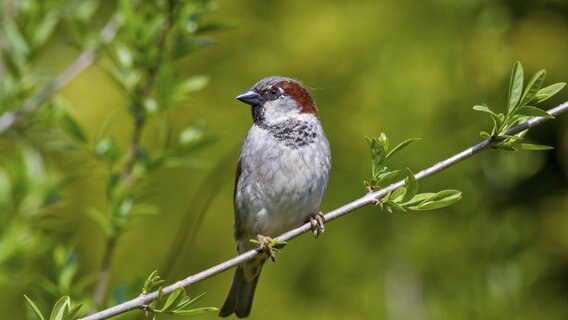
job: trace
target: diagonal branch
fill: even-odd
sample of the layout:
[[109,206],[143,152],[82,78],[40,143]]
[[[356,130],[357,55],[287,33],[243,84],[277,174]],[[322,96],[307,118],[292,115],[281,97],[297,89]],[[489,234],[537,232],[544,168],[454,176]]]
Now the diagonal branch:
[[19,108],[5,113],[0,116],[0,135],[15,125],[24,115],[29,114],[37,110],[43,102],[56,92],[64,87],[76,77],[93,64],[97,56],[97,51],[100,46],[110,42],[115,38],[117,26],[116,20],[113,16],[106,24],[100,32],[100,39],[99,46],[94,48],[90,48],[86,50],[70,65],[60,74],[34,95],[25,100]]
[[[189,286],[218,274],[249,260],[261,253],[256,250],[251,250],[231,259],[163,288],[163,293],[168,294],[180,288]],[[421,171],[415,175],[416,179],[423,179],[442,171],[468,158],[485,150],[491,149],[499,142],[494,139],[487,139],[447,159],[437,163],[430,167]],[[325,215],[325,221],[332,221],[357,209],[367,205],[374,204],[389,193],[404,185],[404,180],[400,181],[380,190],[369,193],[362,197],[330,212]],[[141,295],[136,298],[115,306],[88,316],[80,320],[93,320],[106,319],[133,309],[142,308],[157,298],[158,292],[157,291],[147,294]],[[549,119],[539,117],[535,117],[507,131],[506,135],[513,135],[541,124]],[[277,238],[280,241],[287,241],[309,231],[311,227],[309,222],[299,227],[283,234]],[[568,110],[568,101],[548,111],[550,115],[556,116]]]

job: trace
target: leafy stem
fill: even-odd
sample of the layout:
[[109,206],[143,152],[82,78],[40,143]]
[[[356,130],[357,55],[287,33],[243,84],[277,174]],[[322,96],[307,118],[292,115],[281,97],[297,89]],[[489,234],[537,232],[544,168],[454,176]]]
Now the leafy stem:
[[413,142],[421,139],[414,138],[406,140],[396,146],[391,151],[389,148],[389,138],[382,132],[378,138],[366,138],[371,151],[371,180],[364,182],[369,192],[386,187],[401,179],[404,179],[404,185],[388,193],[382,198],[377,200],[376,203],[381,209],[389,212],[396,211],[404,211],[411,210],[415,211],[432,210],[448,206],[456,202],[461,199],[461,192],[457,190],[445,190],[435,193],[418,193],[419,187],[418,182],[412,171],[408,168],[401,170],[390,170],[386,163],[392,156]]
[[540,70],[534,74],[524,89],[524,73],[523,68],[520,62],[516,62],[513,67],[510,80],[506,112],[504,113],[498,113],[492,110],[485,104],[473,106],[474,110],[486,113],[490,116],[493,123],[493,127],[490,133],[483,131],[480,132],[480,136],[485,139],[491,139],[497,142],[495,148],[509,151],[524,150],[548,150],[552,147],[527,143],[523,143],[526,133],[526,129],[514,135],[508,135],[507,131],[525,121],[531,117],[540,117],[548,119],[553,119],[554,117],[545,111],[535,106],[555,95],[564,88],[565,82],[555,83],[546,87],[542,88],[546,74],[546,70]]
[[[137,176],[133,176],[133,172],[138,161],[143,160],[144,156],[140,151],[140,146],[142,134],[146,119],[145,109],[143,103],[152,99],[153,90],[159,66],[165,51],[165,40],[171,27],[173,15],[168,14],[166,19],[162,21],[162,27],[155,37],[158,44],[157,57],[156,61],[147,65],[145,81],[139,83],[129,94],[132,100],[130,110],[133,123],[133,129],[131,138],[128,149],[127,158],[122,171],[121,180],[118,186],[114,184],[112,178],[109,186],[111,207],[121,207],[129,202],[132,207],[134,193],[132,189],[137,181]],[[116,247],[116,242],[123,228],[117,227],[113,227],[114,232],[108,234],[102,260],[99,279],[96,286],[93,298],[95,306],[100,306],[103,304],[105,295],[107,290],[113,253]],[[118,193],[124,195],[119,197],[112,197],[113,194],[112,189],[115,187],[122,191]],[[115,214],[121,215],[121,210],[111,210],[111,216]],[[125,215],[124,220],[129,219]],[[168,3],[170,7],[173,4]]]
[[212,307],[204,307],[194,308],[197,303],[200,302],[205,295],[205,292],[200,294],[193,298],[190,298],[183,287],[177,289],[169,294],[165,294],[161,285],[165,282],[158,274],[156,270],[149,275],[144,284],[142,294],[145,295],[153,291],[157,291],[158,293],[157,297],[150,302],[142,306],[147,318],[156,319],[156,315],[161,313],[179,315],[195,315],[212,311],[216,311],[219,309]]

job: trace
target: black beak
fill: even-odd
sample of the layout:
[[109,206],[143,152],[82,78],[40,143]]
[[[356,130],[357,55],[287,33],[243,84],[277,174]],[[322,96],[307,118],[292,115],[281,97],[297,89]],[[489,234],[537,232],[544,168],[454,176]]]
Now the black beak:
[[252,106],[259,105],[262,103],[262,96],[258,93],[252,90],[249,90],[237,96],[236,99]]

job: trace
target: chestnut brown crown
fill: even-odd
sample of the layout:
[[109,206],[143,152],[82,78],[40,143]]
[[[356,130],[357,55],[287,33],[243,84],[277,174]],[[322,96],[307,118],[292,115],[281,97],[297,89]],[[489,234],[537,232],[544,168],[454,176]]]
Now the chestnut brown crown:
[[267,103],[283,98],[287,98],[294,101],[300,113],[311,114],[319,118],[317,106],[306,89],[302,86],[300,82],[294,79],[278,76],[272,76],[263,79],[258,82],[250,89],[236,97],[240,101],[250,105],[254,108],[261,108]]

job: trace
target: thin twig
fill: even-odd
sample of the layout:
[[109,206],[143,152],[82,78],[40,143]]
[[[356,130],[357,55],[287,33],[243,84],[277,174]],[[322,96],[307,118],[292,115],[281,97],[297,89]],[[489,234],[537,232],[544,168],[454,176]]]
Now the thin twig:
[[[110,271],[113,255],[116,245],[117,235],[109,235],[105,244],[98,280],[93,295],[94,307],[99,307],[103,305],[107,291],[110,275]],[[136,161],[138,158],[138,151],[140,147],[140,141],[144,124],[143,117],[139,107],[137,111],[133,111],[134,125],[127,158],[123,171],[122,170],[121,183],[127,188],[131,188],[134,183],[132,178],[132,174]],[[94,308],[92,312],[97,311]]]
[[[253,258],[261,252],[253,249],[224,262],[163,288],[163,293],[168,294],[180,288],[189,286],[225,271]],[[416,174],[416,179],[423,179],[446,169],[476,154],[493,147],[499,142],[494,139],[487,139],[471,147]],[[370,193],[352,202],[325,214],[325,220],[328,222],[334,220],[359,208],[370,204],[374,204],[389,193],[404,185],[404,180],[400,181],[380,190]],[[141,308],[157,298],[158,292],[157,291],[147,294],[141,295],[136,298],[107,309],[88,316],[79,320],[96,320],[105,319],[134,309]],[[538,125],[549,119],[539,117],[535,117],[507,131],[506,135],[513,135]],[[309,222],[299,227],[283,234],[277,238],[280,241],[287,241],[311,230],[311,226]],[[556,116],[568,110],[568,102],[566,102],[548,111],[550,115]]]
[[[95,307],[102,305],[106,292],[108,286],[108,282],[110,277],[110,267],[112,259],[112,254],[114,251],[116,241],[115,237],[109,237],[106,241],[102,260],[101,265],[101,269],[99,273],[98,281],[93,295],[93,299]],[[97,310],[94,308],[93,312]]]
[[20,107],[12,111],[4,113],[0,118],[0,135],[15,125],[25,115],[35,111],[51,96],[57,91],[61,89],[69,83],[76,77],[93,64],[97,56],[97,51],[100,46],[110,42],[115,38],[117,26],[116,20],[113,16],[103,28],[100,33],[100,45],[94,48],[90,48],[86,50],[70,65],[60,74],[34,95],[24,101]]

